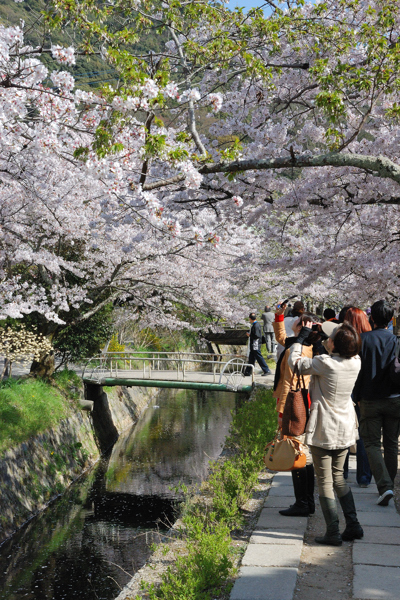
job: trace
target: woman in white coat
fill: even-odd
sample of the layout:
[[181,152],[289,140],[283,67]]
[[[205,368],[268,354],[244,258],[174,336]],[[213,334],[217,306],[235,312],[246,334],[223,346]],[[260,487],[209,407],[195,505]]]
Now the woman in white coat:
[[[324,536],[315,538],[317,543],[340,546],[343,540],[348,541],[363,538],[363,531],[358,521],[353,496],[343,474],[343,470],[348,448],[354,444],[358,438],[357,420],[351,396],[361,365],[359,354],[361,342],[359,335],[350,324],[339,325],[326,321],[321,327],[323,332],[329,336],[324,345],[329,354],[317,356],[311,359],[301,356],[302,343],[311,332],[312,323],[307,323],[298,336],[299,343],[292,344],[289,361],[291,369],[298,363],[300,373],[312,375],[309,389],[311,400],[310,415],[306,430],[306,443],[311,451],[319,489],[320,501],[327,528]],[[346,528],[341,536],[339,529],[339,522],[334,491],[337,493],[346,521]]]

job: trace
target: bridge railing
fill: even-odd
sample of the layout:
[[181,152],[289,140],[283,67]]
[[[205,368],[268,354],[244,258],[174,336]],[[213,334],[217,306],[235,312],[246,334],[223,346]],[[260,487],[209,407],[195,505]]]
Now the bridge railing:
[[254,383],[254,366],[247,363],[247,358],[233,354],[215,355],[207,353],[173,352],[106,352],[92,359],[86,364],[82,375],[83,379],[99,382],[105,378],[164,379],[172,379],[179,381],[193,380],[197,376],[205,375],[213,383],[225,384],[233,389],[238,389],[244,377],[245,372],[250,373],[252,383]]
[[106,352],[101,354],[101,356],[113,362],[114,365],[123,369],[133,370],[141,367],[145,362],[154,370],[174,370],[184,364],[188,370],[191,365],[194,370],[202,370],[205,372],[213,372],[216,362],[225,363],[236,358],[245,359],[245,356],[234,354],[218,354],[191,352],[141,351],[125,351],[121,352]]

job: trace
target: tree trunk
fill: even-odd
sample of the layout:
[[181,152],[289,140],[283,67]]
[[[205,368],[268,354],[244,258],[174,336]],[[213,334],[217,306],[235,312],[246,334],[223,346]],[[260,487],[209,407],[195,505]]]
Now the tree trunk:
[[53,350],[51,353],[44,354],[40,356],[39,361],[33,360],[30,370],[30,375],[34,377],[38,377],[47,379],[51,377],[55,370],[55,358]]
[[4,367],[0,378],[0,382],[5,376],[9,376],[10,374],[10,366],[11,364],[9,359],[8,358],[4,358]]

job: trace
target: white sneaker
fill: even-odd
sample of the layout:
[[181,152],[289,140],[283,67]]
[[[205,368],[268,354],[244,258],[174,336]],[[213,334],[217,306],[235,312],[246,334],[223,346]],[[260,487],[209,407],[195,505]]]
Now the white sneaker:
[[392,490],[388,490],[381,495],[376,503],[378,505],[382,506],[386,506],[388,505],[390,500],[393,498],[394,494]]

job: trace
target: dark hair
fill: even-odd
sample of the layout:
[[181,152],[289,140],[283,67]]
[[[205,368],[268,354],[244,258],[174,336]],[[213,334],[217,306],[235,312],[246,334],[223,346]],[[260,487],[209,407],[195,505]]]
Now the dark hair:
[[374,323],[378,328],[384,328],[388,326],[393,317],[394,311],[388,301],[384,300],[380,300],[371,305],[371,316]]
[[330,308],[326,308],[323,313],[323,316],[325,320],[335,319],[336,314],[334,310],[335,309]]
[[361,339],[355,328],[351,325],[345,322],[338,330],[334,338],[334,349],[341,357],[346,358],[350,358],[355,356],[359,354],[361,349]]
[[301,301],[296,301],[293,306],[292,312],[292,316],[299,316],[304,313],[304,308],[305,310],[304,303]]
[[253,320],[256,320],[257,316],[256,313],[252,312],[249,314],[249,318]]
[[345,317],[346,314],[349,309],[353,307],[350,305],[343,307],[340,312],[338,318],[339,323],[344,323]]
[[371,326],[369,322],[368,318],[364,311],[360,309],[355,307],[351,307],[347,312],[345,316],[345,323],[353,326],[359,334],[369,331],[371,331]]
[[320,317],[310,312],[303,312],[299,317],[299,323],[301,323],[304,325],[307,321],[311,321],[314,323],[320,323],[321,321]]
[[[317,323],[321,323],[322,319],[318,316],[310,312],[305,312],[299,317],[299,322],[304,326],[306,322],[311,321],[315,324]],[[307,338],[307,342],[313,346],[321,341],[321,333],[317,331],[312,331]],[[314,355],[314,350],[313,353]]]

